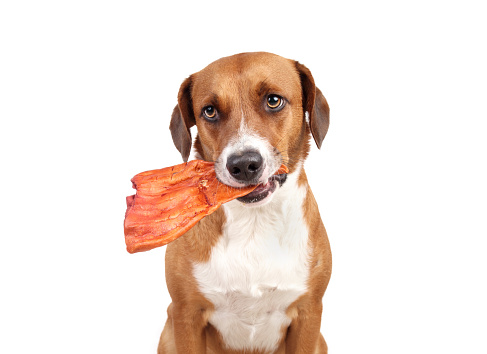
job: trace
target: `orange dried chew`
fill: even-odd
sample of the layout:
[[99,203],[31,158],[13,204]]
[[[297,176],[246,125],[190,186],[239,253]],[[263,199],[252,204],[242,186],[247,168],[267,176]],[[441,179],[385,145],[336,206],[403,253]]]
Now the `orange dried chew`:
[[[234,188],[223,184],[218,181],[214,170],[214,163],[198,160],[194,160],[187,163],[161,169],[144,172],[137,175],[132,179],[133,187],[137,190],[136,195],[127,197],[127,209],[124,222],[125,238],[128,252],[133,253],[150,249],[165,245],[181,236],[196,224],[202,218],[212,213],[224,203],[252,192],[257,185],[240,188]],[[283,164],[277,173],[288,173],[287,169]]]

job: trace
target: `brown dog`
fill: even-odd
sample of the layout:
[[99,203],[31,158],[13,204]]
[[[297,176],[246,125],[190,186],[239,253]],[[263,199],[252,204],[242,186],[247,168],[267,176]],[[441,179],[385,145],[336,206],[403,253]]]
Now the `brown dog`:
[[[252,193],[224,205],[213,214],[201,220],[194,228],[168,246],[166,254],[166,280],[173,303],[168,307],[168,318],[159,343],[158,353],[216,353],[285,353],[298,354],[327,353],[327,346],[320,332],[322,299],[331,274],[331,253],[326,232],[303,168],[303,163],[309,151],[310,133],[319,148],[329,126],[329,108],[324,96],[316,86],[309,70],[297,62],[267,53],[245,53],[220,59],[184,81],[179,91],[178,102],[172,116],[170,127],[174,143],[187,162],[192,144],[190,127],[197,125],[195,145],[197,158],[215,162],[215,169],[220,182],[236,187],[252,184],[261,184]],[[289,167],[289,175],[274,175],[282,162]]]

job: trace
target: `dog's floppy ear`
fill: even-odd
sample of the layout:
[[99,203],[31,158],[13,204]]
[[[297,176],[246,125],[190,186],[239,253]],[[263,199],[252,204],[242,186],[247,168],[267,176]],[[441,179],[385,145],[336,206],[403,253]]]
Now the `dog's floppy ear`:
[[170,130],[174,144],[180,153],[184,161],[187,162],[190,154],[192,143],[190,128],[195,125],[195,119],[193,110],[191,90],[192,88],[192,78],[188,77],[181,85],[178,95],[178,103],[173,111],[170,124]]
[[320,148],[327,132],[329,125],[329,107],[325,98],[319,89],[315,85],[314,80],[309,69],[305,66],[297,62],[295,62],[301,80],[303,103],[303,111],[308,112],[309,124],[312,135],[318,148]]

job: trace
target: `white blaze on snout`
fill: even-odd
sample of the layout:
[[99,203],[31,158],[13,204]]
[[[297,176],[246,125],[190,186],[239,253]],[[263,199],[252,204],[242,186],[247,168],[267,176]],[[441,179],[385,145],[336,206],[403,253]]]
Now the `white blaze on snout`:
[[259,183],[266,183],[269,177],[273,175],[280,166],[280,157],[275,151],[273,147],[265,137],[259,135],[247,127],[242,117],[241,125],[235,136],[229,140],[228,144],[222,151],[215,164],[215,169],[218,179],[223,183],[235,187],[243,187],[244,185],[231,176],[226,167],[228,159],[231,155],[238,154],[242,154],[248,151],[256,151],[263,157],[263,173],[259,179]]

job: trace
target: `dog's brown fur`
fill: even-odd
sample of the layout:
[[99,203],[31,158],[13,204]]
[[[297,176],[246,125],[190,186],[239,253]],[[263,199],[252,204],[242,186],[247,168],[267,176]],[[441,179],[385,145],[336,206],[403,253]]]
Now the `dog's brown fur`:
[[[309,151],[309,138],[311,133],[319,148],[328,130],[329,118],[328,105],[320,90],[316,88],[310,72],[306,67],[294,61],[267,53],[245,53],[218,60],[184,81],[178,94],[178,104],[173,113],[170,127],[174,142],[184,160],[188,159],[192,141],[189,128],[196,124],[198,131],[195,146],[198,157],[214,162],[238,129],[240,118],[244,115],[248,126],[267,140],[278,150],[291,173],[296,170],[299,161],[304,161]],[[198,353],[238,354],[244,352],[227,349],[221,336],[208,321],[215,306],[203,296],[192,273],[193,264],[209,260],[212,248],[222,235],[222,228],[226,221],[224,212],[220,209],[203,219],[185,235],[168,245],[166,253],[166,277],[168,289],[173,301],[168,310],[168,318],[159,343],[158,354],[175,353],[185,354]],[[275,353],[290,353],[294,354],[327,353],[327,346],[320,332],[322,299],[331,274],[331,253],[326,232],[320,217],[317,204],[309,187],[305,172],[301,170],[299,184],[306,187],[307,193],[303,206],[305,219],[309,232],[308,246],[311,251],[308,291],[288,307],[286,314],[291,320],[290,326],[282,329],[281,341]],[[263,97],[271,93],[281,95],[288,100],[287,107],[279,112],[269,112],[264,109]],[[218,123],[211,123],[203,119],[200,112],[208,105],[215,106],[220,116]],[[309,113],[309,124],[305,119],[305,112]],[[252,354],[265,354],[259,351],[246,352]]]

